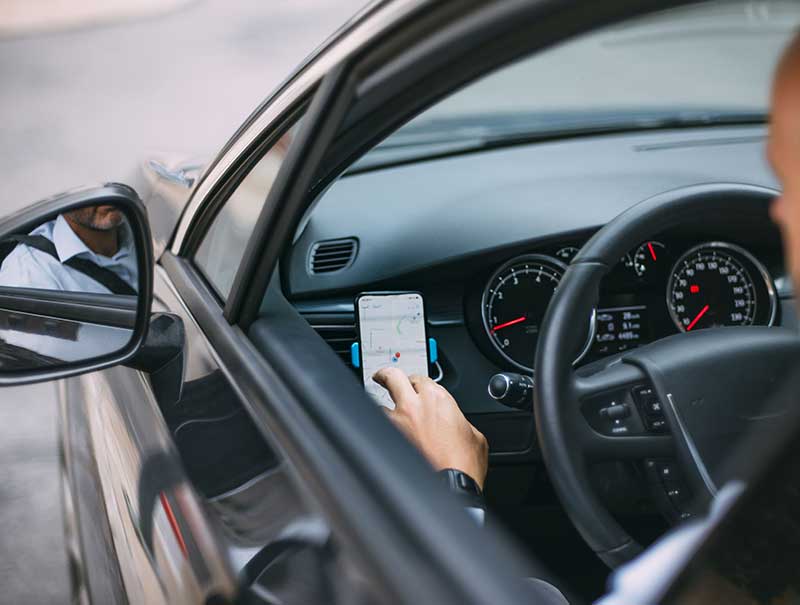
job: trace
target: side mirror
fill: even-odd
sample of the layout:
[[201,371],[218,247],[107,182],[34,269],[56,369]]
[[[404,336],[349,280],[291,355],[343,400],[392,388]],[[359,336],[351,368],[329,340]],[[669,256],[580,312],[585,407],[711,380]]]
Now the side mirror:
[[39,203],[0,222],[0,385],[20,384],[62,378],[130,361],[141,347],[147,334],[152,297],[153,263],[152,241],[145,210],[135,191],[124,185],[108,184],[98,187],[69,192]]

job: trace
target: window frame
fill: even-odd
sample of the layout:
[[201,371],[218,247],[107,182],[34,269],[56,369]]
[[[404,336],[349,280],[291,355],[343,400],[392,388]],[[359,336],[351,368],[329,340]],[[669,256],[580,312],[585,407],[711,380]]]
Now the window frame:
[[[224,296],[208,276],[200,263],[196,262],[197,251],[213,227],[216,219],[238,188],[247,178],[260,161],[273,149],[274,145],[302,119],[315,92],[315,86],[297,102],[279,116],[269,130],[263,133],[243,155],[239,164],[234,165],[226,179],[219,184],[198,209],[193,219],[191,230],[187,232],[182,255],[189,259],[195,268],[216,296],[220,305],[224,307],[231,293]],[[265,191],[262,206],[266,203],[270,191]],[[236,266],[241,265],[245,251]],[[248,241],[253,234],[251,230]]]

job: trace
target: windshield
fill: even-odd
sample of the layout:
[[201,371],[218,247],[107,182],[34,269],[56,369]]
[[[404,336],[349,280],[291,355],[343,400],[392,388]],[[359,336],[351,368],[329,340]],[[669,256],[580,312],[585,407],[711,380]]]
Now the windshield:
[[493,73],[459,91],[435,105],[388,137],[374,152],[413,146],[439,144],[478,139],[544,135],[625,128],[630,129],[692,124],[764,122],[772,73],[781,51],[800,22],[800,3],[794,1],[716,2],[670,10],[597,31],[535,55]]

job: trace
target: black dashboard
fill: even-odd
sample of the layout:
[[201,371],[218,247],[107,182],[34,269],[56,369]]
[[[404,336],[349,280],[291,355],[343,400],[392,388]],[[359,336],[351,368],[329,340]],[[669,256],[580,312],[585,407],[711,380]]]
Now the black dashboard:
[[[346,361],[354,338],[353,296],[365,290],[419,290],[425,295],[430,334],[439,342],[441,379],[476,426],[488,436],[495,457],[534,455],[532,415],[499,405],[486,393],[489,377],[501,370],[532,372],[537,329],[552,293],[572,256],[601,226],[638,201],[664,191],[703,182],[733,182],[775,187],[775,181],[764,160],[764,128],[714,128],[594,137],[509,148],[399,166],[343,177],[321,197],[300,229],[294,245],[282,262],[283,288],[295,306]],[[580,365],[677,332],[723,325],[795,325],[791,290],[784,270],[780,235],[764,211],[753,215],[703,216],[697,222],[655,233],[626,254],[606,276],[592,317],[575,319],[586,323],[586,345],[574,355]]]

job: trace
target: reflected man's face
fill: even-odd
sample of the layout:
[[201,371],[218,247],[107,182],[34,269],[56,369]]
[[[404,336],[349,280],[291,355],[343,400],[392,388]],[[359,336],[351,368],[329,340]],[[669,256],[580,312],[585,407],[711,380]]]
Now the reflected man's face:
[[118,208],[108,205],[99,205],[97,206],[89,206],[68,212],[67,216],[75,222],[83,227],[97,231],[109,231],[118,228],[123,221],[123,214]]

